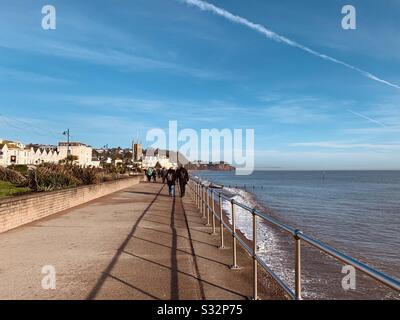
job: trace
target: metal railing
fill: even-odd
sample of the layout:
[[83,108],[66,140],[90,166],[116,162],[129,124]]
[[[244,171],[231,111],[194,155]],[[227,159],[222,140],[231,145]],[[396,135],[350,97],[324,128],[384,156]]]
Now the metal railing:
[[[302,273],[301,264],[301,257],[302,241],[320,250],[330,256],[355,268],[373,279],[400,293],[400,281],[372,268],[365,264],[321,242],[310,237],[298,230],[286,225],[255,209],[249,207],[229,198],[221,192],[218,192],[204,184],[199,180],[192,178],[189,185],[194,202],[202,213],[202,217],[207,220],[207,225],[212,227],[212,234],[216,235],[216,228],[215,219],[218,219],[220,223],[220,248],[225,248],[224,237],[224,230],[226,229],[232,237],[232,263],[231,270],[240,269],[237,263],[237,241],[252,256],[253,262],[253,299],[258,299],[258,265],[264,268],[272,277],[291,299],[302,300],[302,284],[301,277]],[[257,222],[259,218],[290,234],[294,238],[295,246],[295,286],[294,290],[279,277],[274,272],[261,258],[257,253]],[[251,247],[236,233],[236,207],[240,207],[252,214],[252,220],[253,238]],[[224,219],[224,215],[222,205],[223,198],[231,203],[231,227]],[[218,201],[219,212],[215,213],[215,201],[217,196]]]

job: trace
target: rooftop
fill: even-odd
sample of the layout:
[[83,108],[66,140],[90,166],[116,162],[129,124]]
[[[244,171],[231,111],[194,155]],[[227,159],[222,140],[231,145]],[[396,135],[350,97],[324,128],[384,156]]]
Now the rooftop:
[[[89,146],[83,143],[79,142],[75,142],[71,141],[70,143],[69,141],[69,146],[82,146],[89,147]],[[68,142],[62,141],[64,142],[59,142],[59,144],[57,145],[62,146],[68,146]]]

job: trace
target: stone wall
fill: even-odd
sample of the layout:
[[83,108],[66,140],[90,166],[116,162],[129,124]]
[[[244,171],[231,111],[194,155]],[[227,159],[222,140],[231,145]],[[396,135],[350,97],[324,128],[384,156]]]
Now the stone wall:
[[74,207],[135,185],[143,179],[142,176],[116,180],[94,185],[80,187],[58,191],[42,193],[37,193],[9,198],[0,200],[0,233],[10,230],[17,227],[48,216]]

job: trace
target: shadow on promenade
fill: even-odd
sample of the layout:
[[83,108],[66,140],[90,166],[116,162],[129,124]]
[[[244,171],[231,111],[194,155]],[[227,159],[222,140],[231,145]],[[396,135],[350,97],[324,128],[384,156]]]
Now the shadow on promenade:
[[87,296],[87,300],[92,300],[96,298],[96,296],[100,290],[108,276],[109,276],[111,271],[116,264],[120,256],[123,252],[125,248],[136,231],[138,226],[144,217],[148,212],[155,202],[161,193],[165,185],[163,185],[148,206],[143,212],[140,216],[123,242],[118,249],[116,253],[109,264],[103,272],[100,278],[96,284]]

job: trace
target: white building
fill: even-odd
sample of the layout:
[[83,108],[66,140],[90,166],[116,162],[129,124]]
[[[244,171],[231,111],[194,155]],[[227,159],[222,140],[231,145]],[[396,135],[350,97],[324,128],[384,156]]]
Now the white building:
[[142,167],[146,169],[150,167],[156,167],[156,166],[158,162],[162,167],[168,168],[166,169],[173,168],[177,168],[177,164],[172,162],[171,162],[169,158],[165,156],[144,156],[142,160]]
[[[66,142],[60,142],[58,147],[54,147],[30,146],[26,146],[19,142],[16,142],[0,139],[0,166],[19,165],[35,165],[43,163],[57,163],[67,158],[67,154],[68,146]],[[76,164],[84,166],[99,166],[101,162],[92,160],[92,148],[84,144],[77,142],[70,142],[70,154],[77,157]]]
[[[69,145],[70,155],[77,157],[76,163],[83,166],[88,166],[93,165],[93,149],[85,144],[78,142],[70,142]],[[58,150],[60,154],[61,159],[63,159],[67,158],[68,152],[68,143],[66,142],[60,142],[58,146]]]
[[55,147],[44,147],[26,146],[19,142],[15,142],[6,140],[0,140],[0,165],[4,166],[8,166],[13,164],[20,165],[32,165],[39,164],[45,162],[58,162],[59,157],[59,153]]

